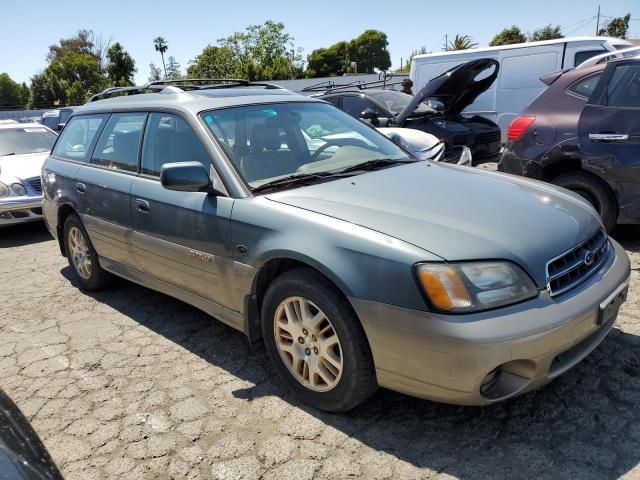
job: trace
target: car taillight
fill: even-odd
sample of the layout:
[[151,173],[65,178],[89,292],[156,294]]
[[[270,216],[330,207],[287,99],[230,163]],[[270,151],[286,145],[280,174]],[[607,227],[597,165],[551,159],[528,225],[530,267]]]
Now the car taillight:
[[535,116],[518,116],[511,122],[508,128],[507,137],[510,140],[518,141],[530,126],[532,125],[536,118]]

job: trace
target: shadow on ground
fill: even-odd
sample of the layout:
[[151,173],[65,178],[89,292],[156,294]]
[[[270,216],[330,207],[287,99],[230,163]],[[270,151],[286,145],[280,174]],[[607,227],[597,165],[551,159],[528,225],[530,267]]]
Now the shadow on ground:
[[43,222],[32,222],[13,226],[1,227],[0,230],[0,248],[6,248],[17,247],[52,240],[52,237],[46,228]]
[[[113,288],[90,295],[202,358],[211,364],[252,383],[253,387],[232,392],[235,396],[248,402],[265,395],[276,395],[358,441],[421,468],[427,468],[463,478],[567,478],[586,479],[617,478],[640,463],[640,338],[614,329],[605,341],[581,364],[543,389],[503,403],[483,408],[450,406],[413,398],[382,389],[362,406],[342,415],[326,414],[300,403],[284,389],[270,365],[263,347],[250,348],[243,335],[213,320],[203,313],[178,301],[125,281],[118,281]],[[65,277],[71,278],[68,266],[61,271]],[[636,242],[631,238],[622,242]]]

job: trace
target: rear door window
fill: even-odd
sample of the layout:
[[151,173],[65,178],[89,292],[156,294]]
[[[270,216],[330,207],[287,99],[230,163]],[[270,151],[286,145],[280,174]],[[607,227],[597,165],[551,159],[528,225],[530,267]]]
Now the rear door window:
[[616,66],[615,70],[609,81],[606,91],[606,105],[618,107],[640,107],[640,63],[634,64],[624,64]]
[[[166,113],[151,113],[148,120],[143,143],[141,163],[141,173],[159,177],[162,166],[166,163],[187,162],[196,161],[202,164],[209,172],[212,165],[206,151],[190,125],[183,119],[177,115]],[[224,129],[225,126],[217,125],[218,128]],[[229,136],[234,129],[230,129]]]
[[91,163],[115,169],[136,172],[138,165],[138,155],[142,130],[146,115],[145,113],[119,113],[111,115],[100,136],[95,148]]
[[77,161],[87,162],[89,157],[98,132],[108,115],[98,114],[96,115],[84,115],[72,117],[62,132],[53,150],[53,155]]

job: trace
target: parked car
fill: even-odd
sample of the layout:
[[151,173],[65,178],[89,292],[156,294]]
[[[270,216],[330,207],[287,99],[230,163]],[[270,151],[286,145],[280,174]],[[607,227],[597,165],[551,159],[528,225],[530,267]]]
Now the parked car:
[[431,134],[445,142],[448,162],[458,163],[465,147],[469,148],[475,163],[498,161],[501,144],[499,128],[495,123],[481,116],[465,116],[460,113],[479,95],[490,87],[498,76],[499,66],[495,60],[480,59],[457,66],[433,79],[418,92],[415,97],[395,90],[374,88],[365,88],[361,85],[333,88],[318,97],[333,104],[353,116],[367,121],[377,127],[402,127],[420,130]]
[[2,479],[21,480],[62,480],[62,476],[52,460],[47,450],[23,414],[0,387],[0,475]]
[[438,162],[419,161],[383,135],[326,102],[243,81],[220,83],[182,80],[161,93],[135,94],[150,91],[144,86],[127,90],[127,96],[94,101],[74,112],[44,165],[46,225],[58,240],[76,283],[88,291],[104,287],[111,273],[190,303],[247,335],[251,343],[262,339],[276,371],[295,394],[316,408],[344,412],[362,402],[380,386],[421,397],[457,404],[490,404],[544,385],[584,359],[609,333],[627,292],[630,267],[626,251],[604,233],[598,214],[579,197],[563,189],[517,177]]
[[40,122],[52,130],[57,132],[61,131],[68,120],[74,112],[74,108],[68,107],[64,107],[66,108],[61,108],[47,111],[43,113]]
[[526,106],[545,90],[546,86],[539,81],[539,77],[547,73],[575,67],[591,57],[607,52],[627,48],[633,44],[629,41],[616,38],[602,37],[566,37],[559,39],[463,50],[437,52],[429,54],[415,55],[412,60],[410,76],[417,90],[425,85],[433,78],[452,68],[465,62],[482,58],[491,58],[499,62],[500,70],[494,84],[465,107],[464,113],[468,115],[480,115],[496,123],[502,132],[502,142],[506,141],[506,133],[508,125]]
[[41,168],[56,139],[56,134],[46,127],[38,124],[29,123],[5,122],[0,125],[0,227],[34,221],[40,221],[42,217],[42,211]]
[[508,141],[499,165],[501,171],[543,180],[574,191],[586,199],[599,213],[607,230],[611,230],[617,223],[640,223],[640,110],[640,58],[630,58],[549,75],[542,79],[551,86],[527,108],[509,127]]

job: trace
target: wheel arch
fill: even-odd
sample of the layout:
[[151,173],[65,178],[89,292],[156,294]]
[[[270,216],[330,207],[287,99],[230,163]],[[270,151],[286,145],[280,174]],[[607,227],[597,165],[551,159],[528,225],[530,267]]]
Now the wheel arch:
[[65,247],[64,242],[64,224],[66,220],[70,215],[75,214],[77,215],[77,212],[70,204],[66,203],[58,206],[57,217],[56,230],[57,238],[61,254],[66,257],[67,256]]

